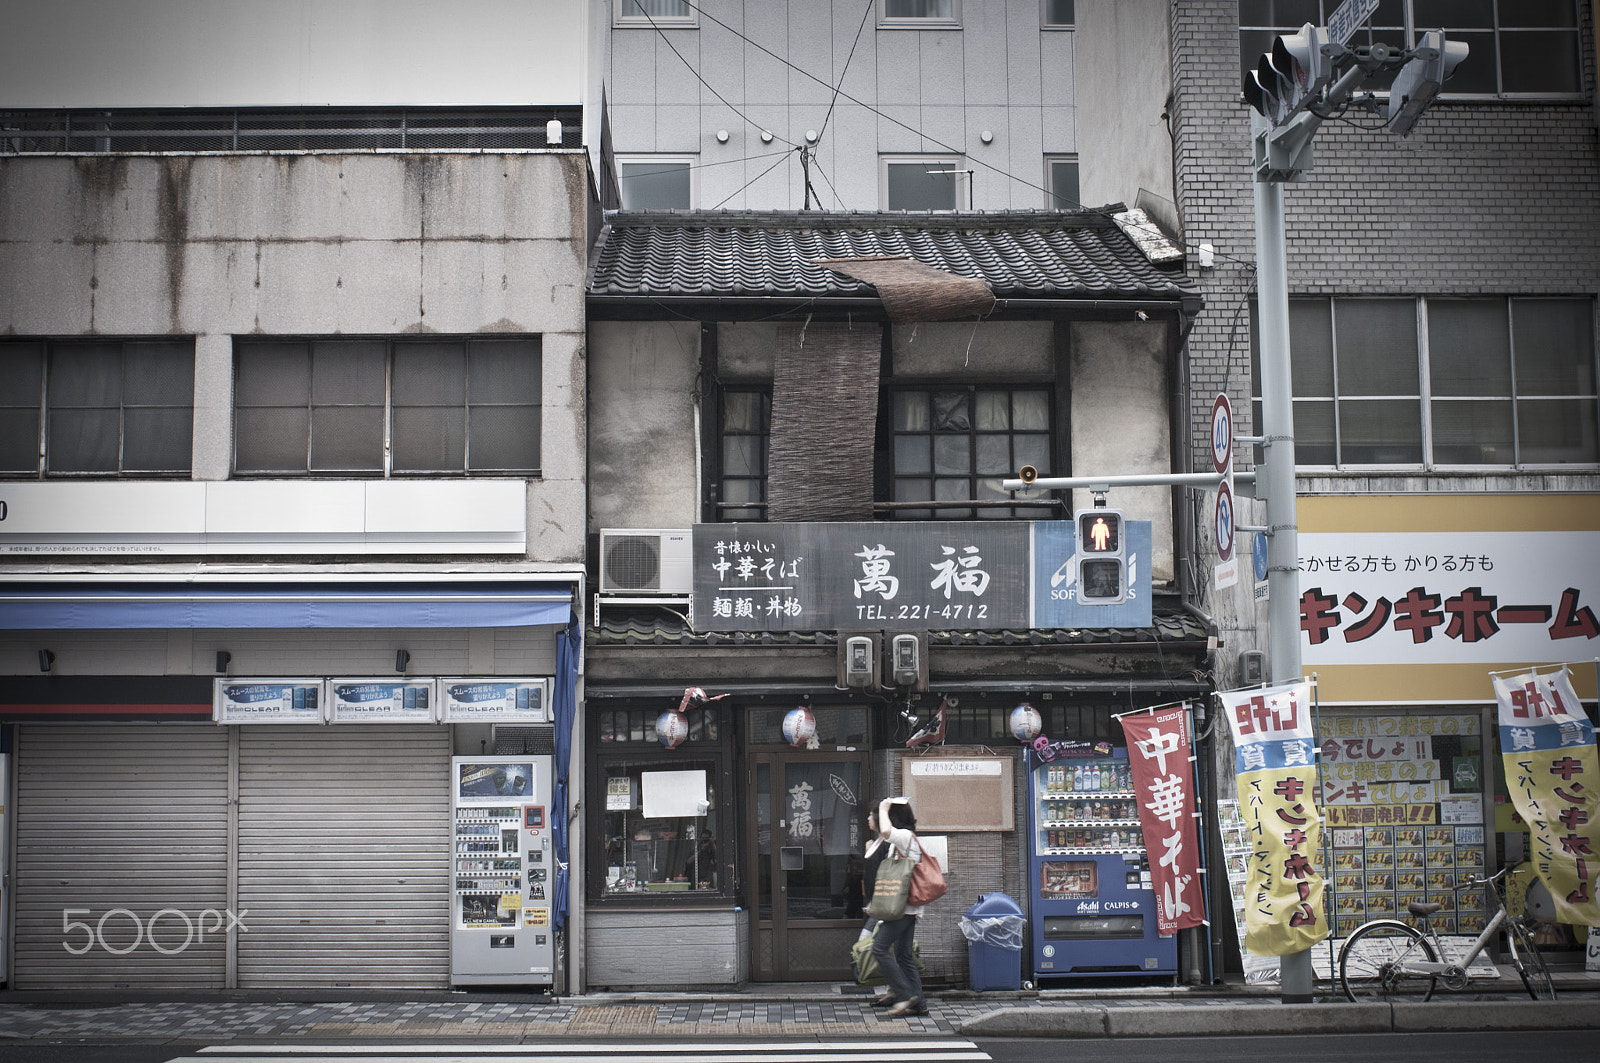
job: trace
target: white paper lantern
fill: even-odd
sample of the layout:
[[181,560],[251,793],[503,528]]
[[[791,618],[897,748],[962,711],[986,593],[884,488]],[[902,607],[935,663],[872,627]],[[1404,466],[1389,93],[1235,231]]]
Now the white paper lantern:
[[685,741],[688,735],[688,725],[684,717],[678,713],[669,711],[661,714],[656,721],[657,737],[665,748],[674,749]]
[[807,708],[800,706],[787,713],[783,721],[782,730],[787,741],[793,746],[805,746],[816,734],[816,720]]
[[1042,716],[1031,704],[1024,702],[1019,704],[1012,710],[1009,721],[1011,733],[1019,742],[1026,743],[1030,742],[1042,731]]

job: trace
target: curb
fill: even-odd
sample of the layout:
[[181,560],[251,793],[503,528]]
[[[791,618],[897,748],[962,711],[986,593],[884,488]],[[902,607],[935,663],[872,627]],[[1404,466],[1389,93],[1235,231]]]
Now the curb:
[[1452,1001],[1417,1004],[1385,1003],[1266,1004],[1206,1009],[1202,1025],[1194,1009],[1185,1007],[1076,1005],[1030,1006],[998,1010],[959,1023],[956,1032],[973,1037],[1052,1037],[1071,1038],[1207,1036],[1243,1036],[1282,1033],[1289,1030],[1302,1034],[1376,1033],[1600,1028],[1600,1000],[1530,1001]]

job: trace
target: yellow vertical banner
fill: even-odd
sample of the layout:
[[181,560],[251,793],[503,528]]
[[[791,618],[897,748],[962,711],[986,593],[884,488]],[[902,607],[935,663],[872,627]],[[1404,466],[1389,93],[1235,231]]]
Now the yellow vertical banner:
[[1530,862],[1553,896],[1560,922],[1579,925],[1600,925],[1595,882],[1600,863],[1596,850],[1600,832],[1600,760],[1593,731],[1562,665],[1560,671],[1542,675],[1532,672],[1506,677],[1491,675],[1497,701],[1501,751],[1508,793],[1519,815],[1530,826]]
[[1302,681],[1272,688],[1216,693],[1228,717],[1235,745],[1238,798],[1252,848],[1246,869],[1245,948],[1256,956],[1284,955],[1305,950],[1326,938],[1329,932],[1323,898],[1324,881],[1313,860],[1321,848],[1323,821],[1315,802],[1317,787],[1315,734],[1310,711],[1310,682]]

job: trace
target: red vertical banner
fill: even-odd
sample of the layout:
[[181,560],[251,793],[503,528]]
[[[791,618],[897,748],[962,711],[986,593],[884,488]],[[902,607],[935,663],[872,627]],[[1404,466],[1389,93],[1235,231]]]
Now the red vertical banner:
[[1188,708],[1186,704],[1144,714],[1125,716],[1120,721],[1127,738],[1129,763],[1156,896],[1158,932],[1165,934],[1204,924],[1204,901],[1195,813],[1196,805]]

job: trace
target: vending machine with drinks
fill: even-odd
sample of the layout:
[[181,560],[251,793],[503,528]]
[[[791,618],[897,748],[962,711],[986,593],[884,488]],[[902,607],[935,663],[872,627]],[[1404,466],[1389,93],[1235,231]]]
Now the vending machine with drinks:
[[1033,970],[1036,979],[1176,974],[1176,937],[1158,934],[1154,893],[1126,751],[1102,744],[1080,756],[1071,756],[1032,765],[1030,792]]
[[555,873],[555,850],[550,828],[553,758],[545,754],[508,757],[452,757],[452,887],[451,980],[453,984],[554,985],[555,953],[552,908]]

